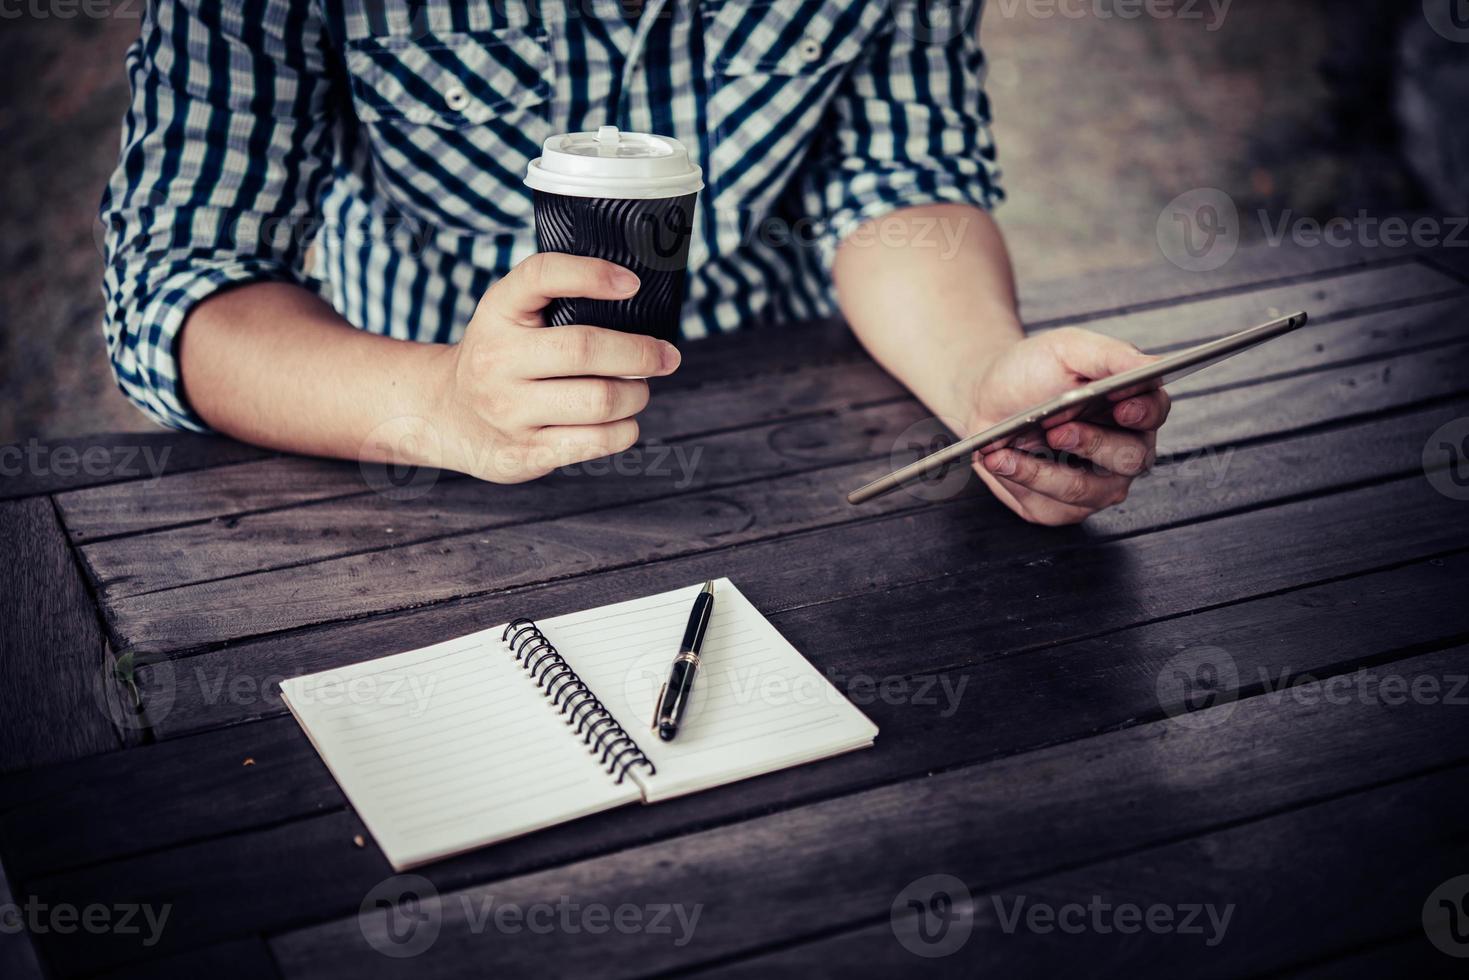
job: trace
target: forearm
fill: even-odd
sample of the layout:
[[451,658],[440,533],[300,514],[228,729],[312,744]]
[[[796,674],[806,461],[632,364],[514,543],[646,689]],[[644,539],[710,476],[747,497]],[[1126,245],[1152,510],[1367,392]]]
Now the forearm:
[[996,355],[1022,337],[1011,266],[1001,234],[989,214],[978,208],[954,203],[903,209],[866,223],[846,239],[838,249],[833,272],[841,311],[869,353],[939,417],[964,422],[974,400],[972,386]]
[[435,433],[427,431],[427,420],[438,416],[432,399],[447,381],[449,347],[390,339],[355,329],[309,290],[290,284],[262,282],[225,291],[202,302],[189,316],[179,340],[179,360],[185,394],[195,411],[215,430],[253,444],[293,452],[346,458],[436,464]]

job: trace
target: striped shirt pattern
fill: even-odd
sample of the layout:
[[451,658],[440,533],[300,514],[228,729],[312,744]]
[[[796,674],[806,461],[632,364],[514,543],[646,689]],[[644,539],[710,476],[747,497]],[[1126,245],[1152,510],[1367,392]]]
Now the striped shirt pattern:
[[133,97],[124,122],[120,160],[103,199],[105,331],[115,376],[125,395],[165,426],[205,431],[180,386],[175,341],[193,305],[223,288],[246,282],[285,281],[313,288],[355,327],[406,340],[454,342],[489,285],[536,250],[531,196],[521,181],[546,136],[608,125],[677,137],[704,171],[681,328],[685,337],[832,314],[830,266],[839,241],[860,223],[901,207],[951,201],[989,208],[1001,199],[976,29],[980,0],[650,0],[641,18],[627,16],[619,0],[154,0],[125,62]]

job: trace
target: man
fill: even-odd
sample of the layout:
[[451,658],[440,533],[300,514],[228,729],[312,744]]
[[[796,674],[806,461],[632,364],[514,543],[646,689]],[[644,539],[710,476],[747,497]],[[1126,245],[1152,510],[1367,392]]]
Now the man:
[[[342,457],[410,461],[511,483],[632,446],[649,387],[633,377],[669,375],[679,364],[677,349],[656,340],[589,327],[545,328],[540,312],[553,297],[624,298],[638,290],[637,277],[604,261],[535,253],[530,195],[520,181],[546,135],[610,125],[679,138],[705,171],[682,328],[686,338],[762,323],[769,343],[781,343],[780,322],[840,311],[872,355],[952,427],[973,431],[1075,385],[1146,361],[1132,346],[1077,329],[1023,338],[1006,249],[987,211],[1000,199],[976,34],[978,2],[905,0],[650,0],[639,9],[614,0],[517,3],[504,0],[158,0],[126,62],[134,92],[118,167],[101,208],[107,225],[106,326],[114,370],[125,393],[165,425],[220,432],[277,449]],[[981,457],[975,468],[997,496],[1028,521],[1070,524],[1124,498],[1131,480],[1146,468],[1169,403],[1155,392],[1118,403],[1105,419],[1072,421],[1050,431],[1046,445],[1085,463],[1015,447]]]

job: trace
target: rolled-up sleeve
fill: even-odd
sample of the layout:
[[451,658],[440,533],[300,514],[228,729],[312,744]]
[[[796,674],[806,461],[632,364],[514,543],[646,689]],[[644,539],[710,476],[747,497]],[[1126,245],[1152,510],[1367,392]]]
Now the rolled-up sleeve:
[[941,4],[918,0],[893,0],[888,23],[875,33],[858,62],[849,70],[830,106],[827,133],[804,175],[803,195],[806,214],[821,218],[818,243],[828,270],[841,241],[862,223],[900,208],[947,202],[969,204],[989,210],[1003,199],[990,124],[990,108],[984,88],[985,61],[978,39],[979,0],[950,0]]
[[316,4],[291,0],[246,0],[223,4],[206,0],[162,0],[148,4],[139,38],[125,59],[133,98],[124,121],[120,159],[102,199],[104,327],[113,372],[123,392],[156,421],[171,427],[203,431],[207,427],[186,403],[175,348],[186,317],[197,302],[231,285],[264,280],[306,282],[299,266],[311,236],[315,204],[331,165],[331,94]]

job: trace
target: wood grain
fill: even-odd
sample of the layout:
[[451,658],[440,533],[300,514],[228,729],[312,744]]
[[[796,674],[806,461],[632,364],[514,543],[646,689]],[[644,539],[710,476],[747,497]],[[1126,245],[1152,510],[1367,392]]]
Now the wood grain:
[[[1444,422],[1469,413],[1469,400],[1278,443],[1242,447],[1227,456],[1165,464],[1138,485],[1128,502],[1093,519],[1089,530],[1096,535],[1123,535],[1413,472],[1419,464],[1422,438]],[[168,668],[148,667],[142,672],[145,696],[166,698],[167,709],[155,715],[155,734],[168,735],[283,712],[273,690],[278,678],[410,648],[423,636],[453,635],[474,629],[517,604],[524,608],[571,609],[570,602],[597,603],[586,582],[530,590],[510,602],[493,597],[431,610],[237,644],[183,659]],[[1046,547],[1052,536],[1012,527],[997,548]],[[813,610],[824,609],[826,597],[807,589],[802,597]],[[253,696],[228,697],[230,684]],[[629,586],[598,594],[633,594]],[[642,579],[672,574],[662,569]],[[613,582],[628,573],[612,572]]]
[[[894,441],[923,415],[835,323],[690,345],[685,369],[655,397],[654,427],[714,461],[681,486],[676,479],[551,481],[519,494],[446,478],[422,501],[390,508],[372,500],[355,465],[268,457],[203,469],[61,493],[56,503],[106,595],[117,639],[174,659],[142,670],[154,743],[12,772],[0,779],[0,857],[17,889],[52,903],[168,902],[173,916],[157,948],[119,934],[37,937],[47,974],[188,975],[567,975],[673,972],[906,972],[920,961],[894,957],[888,907],[906,882],[936,869],[960,876],[979,894],[1238,902],[1229,942],[1205,953],[1182,942],[1115,943],[1095,934],[1070,945],[997,932],[991,915],[963,953],[942,963],[965,972],[1052,975],[1083,960],[1101,972],[1282,973],[1392,963],[1439,868],[1468,858],[1457,817],[1468,797],[1461,708],[1367,698],[1385,675],[1452,683],[1469,672],[1469,612],[1458,599],[1469,573],[1469,511],[1428,485],[1419,457],[1427,433],[1466,413],[1465,279],[1453,264],[1404,250],[1247,249],[1212,274],[1167,269],[1027,288],[1026,316],[1041,329],[1077,322],[1159,348],[1229,331],[1286,304],[1318,312],[1317,328],[1181,387],[1161,469],[1127,503],[1079,529],[1055,532],[1023,525],[974,488],[953,500],[899,499],[860,514],[834,504],[843,483],[880,470]],[[416,646],[530,611],[543,617],[714,575],[732,574],[762,611],[883,728],[877,748],[648,808],[628,807],[435,864],[425,872],[452,902],[442,937],[426,955],[399,963],[368,948],[356,913],[364,895],[390,871],[308,742],[271,696],[273,678]],[[459,895],[513,902],[702,902],[700,928],[687,946],[649,935],[473,935],[456,909]],[[1233,667],[1207,710],[1186,715],[1158,689],[1180,652],[1219,649]],[[36,496],[0,516],[42,527],[70,558],[48,502]]]
[[[1332,704],[1303,705],[1293,698],[1261,696],[1211,709],[1225,714],[1217,723],[1196,729],[1169,719],[982,765],[964,767],[645,845],[609,851],[593,828],[612,819],[647,820],[662,808],[625,808],[580,823],[579,846],[604,855],[504,879],[518,845],[537,846],[573,824],[475,853],[480,870],[473,888],[512,903],[565,895],[578,902],[705,901],[710,930],[676,955],[682,964],[861,919],[876,898],[884,909],[904,883],[936,867],[981,884],[1017,879],[1182,837],[1295,805],[1464,761],[1457,714],[1441,704],[1386,705],[1353,696]],[[378,954],[365,947],[355,916],[363,895],[391,873],[379,854],[351,843],[361,824],[347,814],[296,822],[35,880],[34,891],[60,902],[84,894],[104,902],[121,893],[141,901],[174,902],[175,925],[151,956],[217,942],[238,930],[291,928],[303,918],[347,917],[274,946],[287,972],[305,956],[313,967],[340,956],[340,970],[364,970]],[[574,936],[549,957],[539,937],[469,953],[451,924],[430,953],[414,961],[415,972],[448,962],[512,971],[533,957],[580,970],[597,954],[622,962],[628,947],[584,947]],[[135,939],[101,935],[41,945],[64,975],[141,956]],[[1398,676],[1452,678],[1465,673],[1464,651],[1456,650],[1404,660],[1393,669]],[[445,893],[461,888],[457,862],[443,862],[424,872]],[[852,840],[882,861],[844,860]],[[913,835],[913,814],[924,813],[926,834]],[[675,966],[651,951],[655,969]]]
[[[706,437],[670,447],[645,448],[531,484],[498,486],[465,479],[438,483],[409,503],[371,492],[301,507],[278,509],[84,545],[82,552],[110,600],[201,582],[407,545],[458,533],[473,532],[749,482],[755,479],[875,458],[884,466],[904,433],[927,416],[920,405],[908,400],[804,421],[774,423]],[[1219,366],[1211,373],[1183,380],[1174,390],[1178,400],[1271,376],[1279,387],[1291,385],[1291,376],[1396,353],[1463,340],[1462,318],[1469,314],[1469,298],[1317,328]],[[1180,409],[1173,425],[1165,430],[1164,451],[1195,451],[1208,441],[1208,426],[1241,400],[1236,396]],[[1367,399],[1388,397],[1383,375],[1343,369],[1334,376],[1336,383],[1370,389]],[[825,473],[820,480],[862,482],[865,476],[850,469]],[[878,513],[892,509],[902,498],[892,498],[854,513]],[[1391,380],[1392,362],[1383,367]]]
[[[643,429],[668,441],[711,429],[761,424],[750,408],[782,417],[797,411],[838,411],[851,405],[853,385],[841,386],[832,379],[856,376],[859,398],[866,402],[903,396],[886,376],[859,362],[855,348],[841,358],[819,358],[819,351],[838,346],[830,323],[791,329],[780,344],[749,350],[748,334],[693,345],[680,375],[695,370],[700,380],[658,390]],[[58,495],[58,502],[74,541],[82,541],[370,492],[355,464],[293,458],[271,458],[254,463]],[[1347,272],[1306,285],[1292,285],[1250,295],[1260,319],[1278,307],[1308,305],[1320,324],[1357,310],[1463,291],[1462,285],[1422,265],[1399,264],[1380,269]],[[1249,315],[1234,296],[1228,296],[1093,321],[1087,327],[1163,350],[1195,343],[1241,328],[1242,318]],[[751,389],[751,378],[764,370],[778,382]],[[1355,331],[1332,330],[1331,338],[1365,336]],[[1387,317],[1366,328],[1375,332],[1394,322]],[[504,497],[516,488],[494,488]],[[1411,308],[1401,314],[1416,323]]]
[[104,641],[98,615],[48,497],[0,502],[0,538],[6,542],[6,558],[0,576],[0,684],[0,772],[53,763],[114,750],[122,743],[112,725],[103,678]]
[[[1456,816],[1469,801],[1469,769],[1460,768],[1409,779],[1056,875],[1019,881],[972,896],[971,932],[962,947],[942,959],[922,960],[897,940],[900,927],[918,949],[925,950],[911,923],[890,920],[696,972],[698,976],[729,979],[804,975],[901,975],[915,969],[941,976],[1064,976],[1085,962],[1088,975],[1223,978],[1258,975],[1365,945],[1389,943],[1392,955],[1348,960],[1367,976],[1447,976],[1451,960],[1430,946],[1421,929],[1421,905],[1449,870],[1469,861],[1469,842],[1455,832]],[[1039,932],[1026,924],[1031,907],[1060,910],[1071,904],[1086,910],[1066,915],[1066,930],[1042,917]],[[1116,917],[1116,908],[1124,904],[1146,910],[1162,904],[1171,914],[1157,913],[1158,928]],[[1280,889],[1271,871],[1292,875],[1292,888]],[[1394,936],[1416,930],[1417,937],[1394,944]],[[1340,964],[1319,976],[1339,976]],[[1352,858],[1317,859],[1328,854]]]
[[[1458,727],[1457,713],[1440,704],[1368,705],[1355,700],[1317,710],[1258,697],[1228,706],[1229,720],[1201,731],[1162,721],[997,763],[947,772],[741,823],[451,893],[436,943],[414,961],[415,976],[461,976],[466,968],[511,972],[548,967],[565,976],[600,965],[629,975],[675,969],[796,939],[884,913],[907,882],[939,869],[984,889],[1178,839],[1405,776],[1467,761],[1469,746],[1435,748],[1427,743]],[[488,943],[468,929],[458,895],[524,906],[566,897],[580,903],[702,905],[702,917],[691,941],[679,948],[665,937],[639,935],[519,934],[513,942]],[[348,975],[371,966],[375,957],[355,916],[281,936],[271,942],[286,976]],[[1464,674],[1465,650],[1406,660],[1400,668],[1413,677]],[[1434,825],[1440,836],[1454,833],[1456,808],[1449,808]],[[1254,855],[1239,854],[1237,870],[1251,866]],[[1413,745],[1411,764],[1396,754]],[[1381,824],[1381,808],[1368,822]]]
[[[871,512],[846,506],[839,491],[863,483],[871,468],[857,464],[661,500],[635,503],[594,513],[451,536],[424,543],[116,599],[103,586],[104,608],[118,650],[165,652],[442,601],[479,592],[515,588],[549,580],[772,539],[828,525],[841,525],[825,532],[836,554],[848,554],[843,537],[865,550]],[[1181,454],[1365,415],[1463,391],[1469,344],[1218,392],[1185,402],[1160,438],[1160,453]],[[923,534],[894,534],[895,564],[930,547]],[[947,530],[953,542],[937,545],[932,557],[973,546],[973,524]],[[1008,537],[993,508],[969,507],[965,511],[1003,539]],[[901,493],[880,505],[900,512],[877,521],[936,520],[904,516]],[[810,547],[793,541],[787,549]]]
[[[809,607],[773,617],[773,623],[878,723],[884,734],[876,752],[855,754],[622,816],[607,815],[603,824],[579,823],[455,862],[443,871],[469,880],[517,864],[554,863],[586,854],[589,839],[610,848],[804,803],[946,767],[1012,755],[1162,716],[1156,680],[1179,651],[1211,646],[1226,650],[1235,668],[1220,696],[1280,690],[1307,677],[1329,677],[1469,635],[1469,610],[1452,602],[1469,568],[1469,554],[1462,553],[1267,596],[1060,644],[1014,648],[991,640],[987,633],[943,631],[932,645],[894,644],[877,617],[846,606]],[[38,771],[6,786],[0,836],[11,845],[17,872],[32,877],[302,818],[335,814],[346,802],[292,718],[278,717],[136,749],[109,766],[90,762]],[[99,796],[130,799],[136,821],[95,826],[94,800]],[[962,667],[930,670],[935,662],[965,663]],[[254,705],[255,688],[239,685]],[[867,630],[865,643],[849,643]]]
[[[1265,288],[1296,285],[1318,278],[1343,274],[1353,270],[1422,263],[1438,269],[1444,256],[1452,260],[1455,249],[1422,250],[1351,247],[1342,249],[1304,248],[1285,242],[1279,248],[1261,244],[1242,248],[1227,264],[1206,272],[1183,272],[1164,261],[1154,262],[1128,269],[1108,269],[1055,280],[1031,280],[1020,284],[1020,307],[1026,323],[1043,327],[1073,323],[1085,323],[1102,315],[1136,315],[1161,306],[1204,297],[1236,295],[1245,296]],[[1446,264],[1439,271],[1450,271]]]
[[177,432],[151,431],[110,433],[55,440],[32,440],[0,447],[0,501],[100,485],[154,480],[171,474],[258,459],[270,455],[268,451],[223,438]]
[[6,928],[0,931],[0,974],[10,980],[39,980],[44,976],[30,933],[27,929],[15,929],[14,925],[25,920],[10,910],[23,907],[26,896],[13,891],[4,868],[0,866],[0,907],[6,910]]
[[176,955],[144,960],[97,975],[102,980],[202,980],[266,980],[280,976],[272,955],[261,937],[248,937],[211,946],[195,948]]

